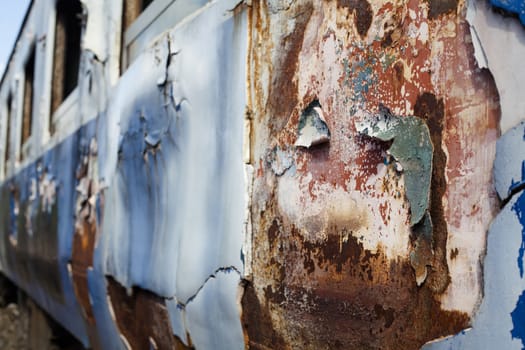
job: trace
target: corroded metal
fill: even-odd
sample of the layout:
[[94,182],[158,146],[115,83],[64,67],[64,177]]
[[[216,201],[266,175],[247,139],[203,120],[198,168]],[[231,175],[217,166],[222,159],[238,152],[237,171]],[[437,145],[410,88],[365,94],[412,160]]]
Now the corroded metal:
[[[34,0],[0,87],[0,135],[10,138],[2,147],[0,167],[5,173],[0,189],[0,269],[81,341],[94,349],[190,348],[203,349],[405,349],[455,347],[477,348],[492,341],[518,346],[525,337],[519,325],[523,317],[523,186],[522,125],[512,129],[523,115],[523,100],[515,99],[519,85],[509,67],[521,63],[523,29],[518,20],[493,13],[485,2],[456,0],[377,0],[155,1],[136,19],[118,2],[83,0],[82,47],[77,89],[50,115],[55,9],[50,1]],[[32,132],[21,139],[24,93],[19,75],[34,47],[35,60]],[[498,58],[496,32],[513,43],[508,66]],[[503,286],[508,294],[501,309],[493,285]],[[495,321],[502,321],[494,337],[484,341]],[[499,238],[507,226],[512,232],[507,241]],[[439,341],[473,326],[472,332]],[[500,130],[508,131],[498,142]]]
[[[245,291],[243,302],[243,318],[250,345],[264,347],[359,348],[416,348],[432,339],[457,332],[467,327],[481,296],[480,263],[485,245],[485,233],[497,206],[490,175],[498,130],[498,96],[490,75],[478,68],[473,58],[463,3],[344,1],[283,3],[271,1],[263,3],[253,2],[251,10],[251,105],[254,178],[251,208],[253,231],[251,269],[253,276]],[[364,137],[357,132],[355,123],[361,113],[376,113],[382,104],[396,115],[413,115],[426,121],[434,150],[431,175],[429,212],[433,226],[433,255],[428,258],[428,277],[419,288],[408,256],[417,243],[409,221],[411,208],[406,194],[408,181],[419,181],[398,170],[386,154],[391,144]],[[314,100],[318,100],[331,133],[330,142],[310,149],[295,148],[297,125],[301,112]],[[277,172],[269,154],[276,149],[285,150],[289,165],[285,172]]]

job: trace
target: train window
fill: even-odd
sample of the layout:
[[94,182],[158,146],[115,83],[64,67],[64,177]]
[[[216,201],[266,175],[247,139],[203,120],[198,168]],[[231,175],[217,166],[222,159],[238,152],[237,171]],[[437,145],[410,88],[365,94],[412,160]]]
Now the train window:
[[123,5],[123,32],[129,28],[129,27],[135,20],[154,0],[124,0]]
[[158,35],[169,28],[173,28],[178,23],[189,15],[208,3],[211,0],[188,0],[184,1],[166,0],[124,0],[124,6],[122,32],[123,36],[122,41],[122,56],[121,65],[123,72],[133,61]]
[[[78,83],[78,74],[80,62],[81,49],[80,45],[82,21],[82,7],[80,1],[76,0],[58,0],[56,6],[55,44],[54,49],[53,77],[51,103],[51,116],[76,87]],[[51,121],[50,126],[50,132],[53,133],[53,124]]]
[[10,150],[11,120],[12,97],[11,93],[9,93],[6,103],[6,109],[7,111],[5,120],[6,124],[5,150],[4,165],[4,179],[7,175],[9,166],[10,154]]
[[122,35],[121,41],[123,44],[123,49],[121,52],[121,73],[123,73],[127,67],[129,63],[129,59],[127,51],[128,43],[126,38],[126,34],[133,23],[134,23],[141,13],[145,11],[154,0],[123,0],[123,6],[122,29],[121,31]]
[[35,61],[35,48],[33,47],[29,56],[26,62],[24,72],[24,92],[23,107],[22,124],[21,147],[21,157],[23,160],[25,152],[24,147],[30,137],[32,132],[32,128],[33,94],[33,88]]

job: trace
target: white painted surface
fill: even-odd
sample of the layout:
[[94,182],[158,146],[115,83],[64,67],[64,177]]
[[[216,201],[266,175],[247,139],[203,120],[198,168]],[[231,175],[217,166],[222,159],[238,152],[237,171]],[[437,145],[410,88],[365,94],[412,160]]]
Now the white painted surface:
[[500,97],[501,110],[502,114],[500,125],[503,133],[525,118],[525,98],[523,98],[523,83],[525,79],[524,59],[525,55],[525,31],[518,19],[503,16],[491,10],[488,1],[470,0],[467,12],[467,19],[471,25],[475,47],[476,58],[480,67],[487,67],[494,78]]

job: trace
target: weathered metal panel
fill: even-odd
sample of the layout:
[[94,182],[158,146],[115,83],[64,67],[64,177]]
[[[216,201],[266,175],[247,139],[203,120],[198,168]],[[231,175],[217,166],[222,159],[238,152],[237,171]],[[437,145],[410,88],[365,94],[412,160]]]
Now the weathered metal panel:
[[83,128],[50,151],[46,153],[34,163],[3,184],[1,201],[8,204],[8,218],[3,222],[2,229],[5,273],[21,287],[56,319],[87,345],[84,325],[75,296],[68,267],[72,252],[72,234],[74,230],[75,202],[75,172],[81,148],[85,142]]
[[[517,348],[523,345],[523,193],[523,123],[511,130],[524,116],[520,90],[524,30],[518,20],[494,13],[487,2],[455,0],[211,1],[170,3],[169,11],[179,10],[175,27],[167,28],[168,11],[141,34],[140,45],[159,34],[120,76],[121,2],[82,1],[85,16],[79,86],[60,112],[59,131],[48,139],[49,71],[47,36],[54,23],[31,15],[6,76],[9,82],[0,87],[2,102],[8,88],[16,92],[12,107],[19,113],[22,92],[16,89],[17,75],[32,40],[39,37],[37,60],[45,67],[36,71],[39,118],[28,152],[29,158],[18,164],[19,146],[14,147],[8,174],[16,174],[0,187],[0,267],[42,306],[86,344],[101,349],[150,348],[206,349],[265,348],[326,348],[415,349],[438,339],[427,348],[479,348],[501,344]],[[52,4],[36,0],[33,8],[54,18]],[[509,46],[504,60],[500,45]],[[507,132],[496,144],[501,129]]]
[[[417,348],[429,340],[459,331],[467,326],[481,297],[481,278],[480,263],[485,249],[485,235],[498,203],[492,187],[490,171],[494,157],[499,115],[498,95],[490,75],[476,66],[463,2],[372,1],[290,2],[252,2],[251,10],[250,85],[250,114],[252,118],[252,162],[254,169],[251,215],[253,234],[249,264],[252,275],[243,298],[243,321],[250,345],[255,347],[302,348]],[[382,104],[395,116],[415,116],[427,125],[433,147],[433,157],[424,159],[425,167],[432,170],[430,185],[428,208],[422,208],[423,213],[427,210],[432,223],[431,246],[424,247],[418,238],[425,224],[411,221],[415,211],[407,197],[408,188],[423,180],[404,171],[398,155],[388,154],[393,144],[376,140],[356,131],[357,124],[366,115],[377,115]],[[301,126],[301,115],[315,100],[330,132],[330,139],[315,147],[297,147]],[[428,267],[428,275],[417,286],[414,269]],[[403,145],[401,157],[414,158],[413,146]],[[412,135],[410,127],[402,132]]]
[[475,50],[475,55],[478,65],[488,69],[493,77],[497,87],[500,98],[501,114],[501,120],[500,124],[502,132],[506,132],[525,118],[525,102],[522,96],[522,82],[525,78],[525,71],[522,67],[522,58],[525,54],[525,34],[522,23],[513,18],[509,18],[495,12],[493,8],[486,1],[472,0],[468,4],[466,17],[470,25],[472,39]]
[[[525,208],[525,194],[522,190],[511,197],[506,188],[501,192],[506,202],[503,208],[491,225],[488,237],[486,256],[484,260],[484,297],[477,312],[471,329],[446,340],[427,345],[424,349],[491,349],[495,348],[516,349],[522,349],[525,344],[525,333],[523,329],[523,299],[525,287],[523,276],[524,235],[525,219],[523,212]],[[514,176],[513,165],[501,160],[521,152],[524,146],[525,127],[523,123],[504,134],[498,142],[498,149],[494,172],[496,184],[503,183]],[[515,165],[521,162],[514,161]]]
[[[429,344],[425,349],[472,349],[501,347],[511,349],[522,349],[525,345],[523,327],[523,259],[524,252],[523,235],[524,230],[523,211],[523,151],[524,133],[522,99],[519,97],[523,72],[520,54],[524,49],[525,32],[518,21],[495,12],[487,3],[472,1],[469,5],[467,15],[473,37],[476,57],[478,64],[489,69],[497,85],[501,103],[501,129],[507,132],[497,141],[497,150],[494,165],[494,180],[495,188],[502,201],[502,209],[492,224],[488,236],[486,256],[483,261],[484,271],[484,296],[472,323],[472,329],[445,340]],[[505,2],[493,1],[494,4],[519,13],[518,9],[511,6],[522,6],[523,2]],[[500,52],[508,49],[503,57]]]
[[[245,108],[245,72],[242,68],[246,61],[247,30],[246,11],[232,11],[237,1],[223,1],[212,4],[174,29],[164,33],[134,61],[121,78],[113,93],[107,113],[98,120],[100,183],[104,199],[100,237],[97,248],[100,252],[102,273],[115,279],[108,286],[119,284],[124,288],[136,288],[154,293],[158,299],[151,307],[165,310],[165,300],[177,300],[177,307],[184,310],[184,332],[175,328],[177,340],[188,345],[195,344],[205,348],[223,348],[242,347],[243,337],[236,295],[242,269],[241,253],[244,216],[244,174],[242,156],[243,117]],[[133,347],[143,347],[149,329],[132,329],[123,307],[118,307],[122,293],[114,293],[110,301],[122,337]],[[207,315],[214,307],[226,314],[222,323],[206,323]],[[158,346],[171,344],[169,338],[149,334]],[[137,318],[144,314],[139,305],[130,306]],[[152,324],[153,329],[162,330],[160,324]],[[228,279],[222,276],[228,270]]]

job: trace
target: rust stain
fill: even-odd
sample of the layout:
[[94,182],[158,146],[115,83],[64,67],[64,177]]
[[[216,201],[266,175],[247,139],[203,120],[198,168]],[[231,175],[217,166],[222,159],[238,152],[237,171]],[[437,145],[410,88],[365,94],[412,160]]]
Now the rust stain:
[[[253,225],[251,280],[247,282],[243,303],[243,322],[247,344],[254,348],[292,348],[319,349],[339,348],[396,349],[417,349],[429,340],[459,332],[469,325],[471,313],[442,307],[442,298],[454,282],[447,261],[449,238],[458,232],[449,232],[456,219],[449,209],[458,196],[451,192],[451,179],[466,169],[465,159],[474,155],[462,140],[471,145],[481,143],[491,149],[495,140],[485,137],[496,129],[495,107],[474,116],[477,124],[470,128],[458,119],[471,106],[497,105],[491,79],[471,65],[468,57],[467,28],[450,7],[438,11],[452,14],[429,20],[427,8],[416,0],[401,3],[383,3],[353,1],[293,3],[280,13],[272,13],[256,2],[249,12],[253,35],[250,45],[250,65],[253,77],[254,144],[254,161],[259,165],[253,187],[251,214]],[[411,245],[418,243],[410,239],[409,206],[405,200],[403,175],[391,161],[387,153],[390,144],[362,137],[355,132],[354,121],[359,110],[376,110],[381,103],[398,115],[415,115],[427,121],[434,146],[434,156],[429,211],[434,227],[434,241],[421,249],[432,264],[426,282],[418,288],[409,257]],[[293,148],[300,113],[314,98],[320,102],[331,134],[330,143],[318,148]],[[289,150],[295,170],[277,176],[266,162],[269,152],[276,148]],[[280,66],[286,60],[293,63],[285,75],[290,82],[280,85],[292,88],[285,95],[275,88]],[[351,15],[359,19],[358,6],[364,13],[356,30],[343,24]],[[340,215],[331,215],[329,208],[352,207]],[[473,220],[483,221],[485,210],[472,211]],[[265,83],[271,86],[268,98],[263,94]],[[468,180],[475,184],[481,176],[477,173]],[[461,246],[455,259],[464,259]],[[293,200],[287,201],[294,191],[300,192]],[[343,197],[329,197],[330,193],[343,193]],[[272,71],[272,78],[265,78],[264,71]],[[295,26],[290,23],[296,15],[299,19]],[[371,41],[363,45],[364,35]],[[459,72],[452,71],[465,62]],[[304,7],[312,9],[304,16]],[[312,207],[320,208],[318,212],[311,212]],[[361,209],[365,214],[354,215]]]
[[249,347],[251,349],[268,349],[272,348],[279,349],[287,349],[286,344],[284,340],[274,328],[268,304],[264,305],[261,305],[253,284],[247,283],[244,289],[244,293],[241,301],[243,308],[249,310],[249,312],[243,312],[242,317],[242,322],[245,333],[245,342]]
[[273,110],[277,113],[272,120],[272,125],[274,130],[281,130],[284,126],[291,114],[295,103],[290,103],[296,99],[297,83],[295,76],[297,68],[298,55],[302,48],[303,37],[305,29],[313,10],[312,5],[308,4],[300,8],[295,19],[295,27],[294,31],[285,36],[276,50],[286,53],[281,60],[273,65],[273,75],[269,93],[269,108]]
[[338,6],[348,9],[349,13],[354,13],[356,27],[359,34],[363,38],[366,36],[371,24],[373,17],[373,13],[370,4],[367,0],[338,0]]
[[[454,334],[468,324],[468,316],[462,313],[443,311],[429,288],[416,288],[412,268],[407,260],[393,262],[388,260],[381,251],[374,253],[364,249],[354,236],[346,236],[335,227],[326,240],[318,243],[304,241],[300,232],[292,227],[279,229],[279,241],[288,243],[286,249],[273,248],[267,255],[273,256],[265,273],[270,273],[275,283],[265,287],[262,300],[258,297],[252,284],[246,288],[243,303],[243,321],[250,346],[257,349],[274,348],[277,340],[280,348],[288,348],[282,345],[282,336],[286,334],[285,344],[311,349],[356,348],[385,349],[417,349],[429,339],[444,333]],[[306,277],[300,278],[292,275],[302,259],[305,266],[313,263],[313,268],[307,274],[316,281],[313,285],[305,286]],[[272,315],[282,314],[286,322],[273,321]],[[254,322],[261,319],[265,321]]]
[[459,253],[459,252],[458,248],[455,248],[451,250],[450,255],[450,259],[452,260],[456,259]]
[[379,205],[379,210],[383,221],[385,225],[388,225],[389,220],[390,222],[389,207],[388,202],[385,202]]
[[448,233],[443,204],[443,199],[447,187],[445,173],[447,165],[447,158],[445,153],[442,148],[443,125],[445,120],[444,107],[443,99],[437,99],[435,95],[425,92],[418,97],[414,109],[414,114],[426,121],[430,132],[434,151],[432,169],[432,177],[430,195],[429,212],[432,220],[433,230],[432,236],[434,253],[432,267],[426,281],[426,285],[436,293],[442,293],[445,289],[450,281],[446,257],[446,246]]
[[96,209],[96,201],[99,195],[98,190],[98,182],[91,172],[90,169],[97,160],[96,142],[92,140],[87,154],[82,154],[80,164],[77,170],[76,177],[78,183],[77,202],[75,228],[72,245],[72,254],[70,264],[74,292],[79,303],[87,325],[87,331],[90,341],[94,348],[100,347],[97,334],[96,323],[90,298],[89,291],[87,274],[89,269],[93,268],[93,257],[98,231],[98,223]]
[[450,13],[455,13],[457,9],[458,5],[458,0],[428,0],[429,6],[429,10],[428,15],[430,19],[434,19],[438,17],[443,14]]
[[184,345],[181,340],[174,335],[171,329],[168,311],[162,298],[148,291],[134,287],[129,295],[124,286],[122,286],[111,277],[107,277],[109,298],[114,311],[117,325],[122,335],[127,341],[132,349],[149,349],[151,344],[155,344],[158,349],[168,349],[187,350],[192,348]]
[[394,73],[392,76],[392,87],[393,85],[395,95],[399,97],[401,96],[401,88],[404,83],[404,65],[400,62],[396,62],[393,67]]

